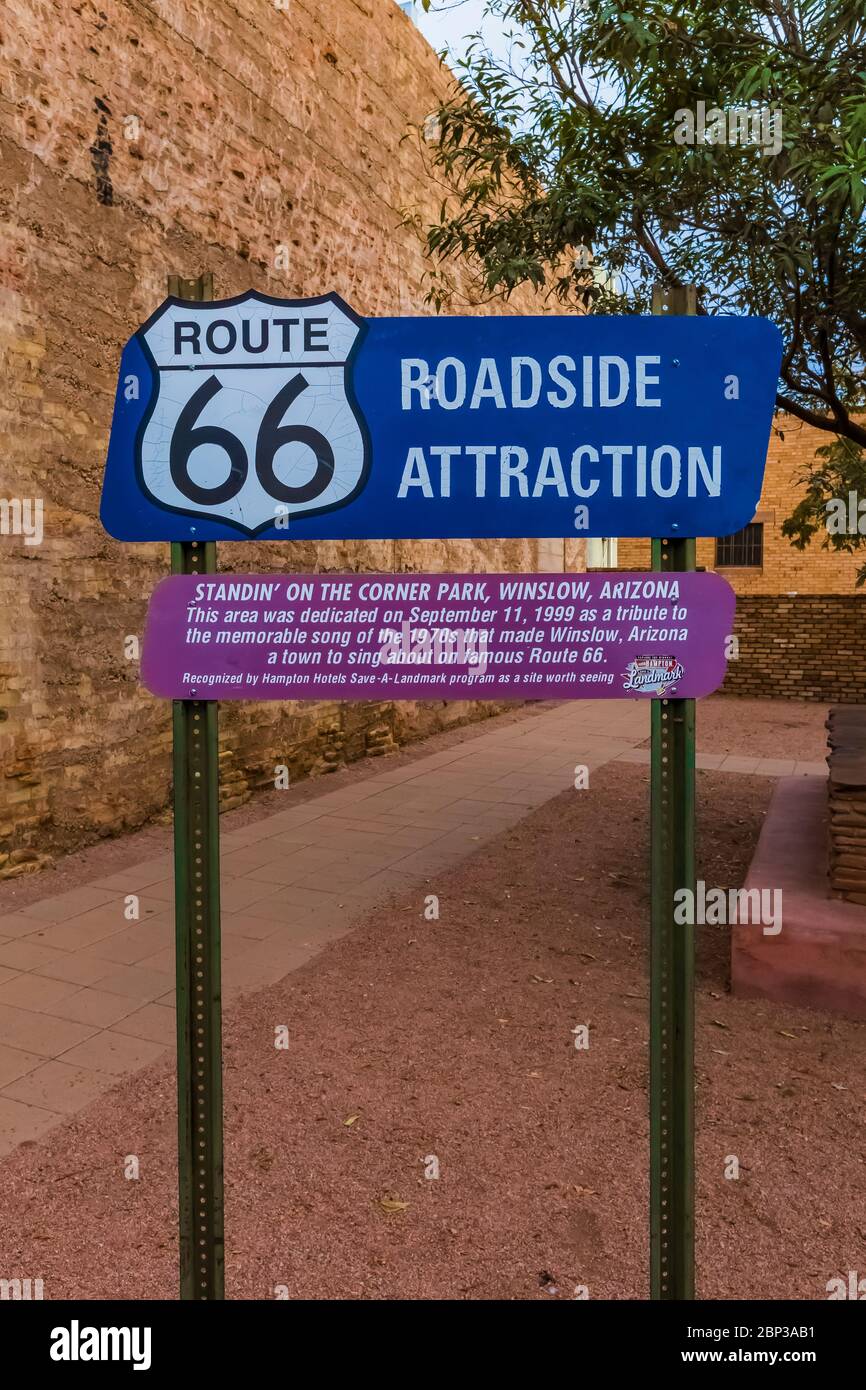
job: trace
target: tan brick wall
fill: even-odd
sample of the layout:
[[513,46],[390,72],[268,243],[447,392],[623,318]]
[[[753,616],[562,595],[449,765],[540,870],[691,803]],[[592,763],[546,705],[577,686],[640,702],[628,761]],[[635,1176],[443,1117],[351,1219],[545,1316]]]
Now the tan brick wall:
[[[168,707],[140,690],[136,666],[123,659],[124,636],[141,632],[147,596],[168,566],[167,545],[121,546],[98,528],[97,506],[119,354],[124,341],[164,297],[167,271],[193,276],[212,269],[221,298],[252,286],[285,297],[337,290],[361,313],[425,312],[418,239],[399,225],[401,208],[435,209],[437,192],[406,129],[434,108],[446,81],[437,58],[393,0],[293,0],[282,10],[268,0],[98,0],[7,0],[0,63],[0,277],[3,390],[0,394],[0,497],[44,497],[46,538],[39,548],[0,537],[0,876],[22,871],[22,856],[65,848],[140,824],[166,806],[169,781]],[[223,760],[227,787],[238,797],[273,775],[274,763],[286,762],[296,777],[484,710],[480,705],[275,704],[238,706],[223,713]],[[220,567],[255,569],[533,568],[554,563],[549,544],[490,543],[222,544]],[[517,294],[502,311],[524,311],[533,301]],[[580,565],[581,546],[569,542],[568,563]]]
[[[829,443],[834,436],[814,429],[790,417],[779,415],[776,420],[769,447],[763,486],[755,520],[763,522],[763,566],[759,569],[732,567],[718,568],[738,594],[853,594],[857,569],[866,563],[866,549],[849,554],[821,548],[819,535],[805,551],[795,549],[781,531],[781,526],[803,494],[799,480],[815,455],[816,449]],[[648,540],[621,539],[618,544],[617,565],[623,569],[644,569],[650,566],[650,546]],[[701,539],[697,545],[697,564],[715,570],[715,540]]]
[[729,662],[723,692],[739,696],[810,699],[822,702],[861,703],[866,697],[866,603],[859,595],[804,595],[793,598],[746,594],[737,598],[735,633],[739,641],[739,658]]

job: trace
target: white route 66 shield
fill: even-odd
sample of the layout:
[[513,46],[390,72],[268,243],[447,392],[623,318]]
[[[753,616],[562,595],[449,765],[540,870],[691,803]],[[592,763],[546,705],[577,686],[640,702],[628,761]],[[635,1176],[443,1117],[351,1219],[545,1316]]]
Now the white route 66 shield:
[[234,299],[208,303],[169,300],[137,334],[152,368],[155,389],[137,440],[137,461],[142,487],[154,502],[170,511],[218,519],[251,536],[269,527],[288,528],[292,516],[323,513],[343,506],[362,490],[369,468],[369,438],[351,388],[351,362],[365,324],[336,294],[305,300],[278,300],[251,292]]

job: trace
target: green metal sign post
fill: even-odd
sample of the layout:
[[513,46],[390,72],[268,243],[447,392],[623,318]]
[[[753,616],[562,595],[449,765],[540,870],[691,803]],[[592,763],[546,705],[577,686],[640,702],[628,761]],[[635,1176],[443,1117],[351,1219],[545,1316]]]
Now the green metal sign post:
[[[183,1299],[223,1300],[224,1274],[219,829],[218,703],[192,698],[173,700],[173,790],[175,858],[180,1292]],[[694,927],[674,922],[676,890],[695,887],[695,700],[659,698],[651,701],[651,781],[650,1196],[651,1298],[682,1301],[694,1298]],[[171,544],[172,573],[192,575],[216,572],[216,546],[213,541],[186,539]],[[652,540],[652,568],[657,571],[694,571],[695,539],[671,536]],[[697,313],[694,288],[655,289],[652,313],[677,316]],[[213,301],[213,279],[209,273],[193,281],[169,275],[168,292],[176,301]],[[122,414],[117,449],[141,448],[141,419]],[[187,535],[206,534],[211,517],[187,512]],[[328,447],[333,472],[333,448],[318,430],[307,430]],[[212,426],[211,433],[233,440],[225,426]],[[110,510],[119,503],[109,487]],[[161,479],[150,478],[160,497]],[[247,303],[249,294],[229,303]],[[347,315],[338,302],[335,313]],[[273,437],[285,438],[285,427]]]
[[[695,888],[695,701],[683,699],[657,699],[651,706],[651,936],[650,959],[650,1223],[651,1297],[656,1300],[692,1300],[694,1296],[694,926],[674,922],[674,894],[679,888]],[[658,571],[692,571],[696,568],[694,538],[652,540],[652,569]],[[654,288],[652,313],[693,314],[697,311],[695,288]]]
[[[224,1298],[224,1265],[219,828],[218,709],[216,701],[178,700],[173,701],[173,797],[174,821],[180,1292],[182,1300],[220,1300]],[[171,544],[172,574],[212,573],[217,567],[215,543],[180,542]],[[208,273],[193,281],[170,274],[167,294],[184,300],[213,300],[213,277]]]

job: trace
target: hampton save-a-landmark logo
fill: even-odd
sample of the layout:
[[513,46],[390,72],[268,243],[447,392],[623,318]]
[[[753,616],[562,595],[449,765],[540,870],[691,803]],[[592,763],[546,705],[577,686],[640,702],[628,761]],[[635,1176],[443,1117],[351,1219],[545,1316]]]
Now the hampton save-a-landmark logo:
[[684,664],[674,656],[653,656],[639,655],[629,662],[626,668],[623,689],[636,691],[649,696],[658,697],[676,689],[676,685],[681,681],[685,673]]

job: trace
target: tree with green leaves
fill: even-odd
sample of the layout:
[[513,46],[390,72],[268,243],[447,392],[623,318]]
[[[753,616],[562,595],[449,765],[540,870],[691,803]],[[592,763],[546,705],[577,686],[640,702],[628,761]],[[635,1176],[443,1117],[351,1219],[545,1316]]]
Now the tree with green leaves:
[[439,220],[422,231],[433,263],[428,298],[440,307],[450,298],[449,259],[459,257],[473,266],[487,294],[508,294],[524,283],[548,292],[567,306],[617,314],[648,312],[652,284],[697,286],[699,312],[765,315],[777,323],[785,339],[777,407],[829,436],[804,479],[804,497],[783,529],[801,549],[820,531],[826,544],[852,551],[866,537],[825,526],[831,500],[866,493],[864,370],[866,354],[866,0],[486,0],[487,20],[502,25],[496,51],[478,34],[455,65],[460,84],[425,128],[425,142],[444,192]]

